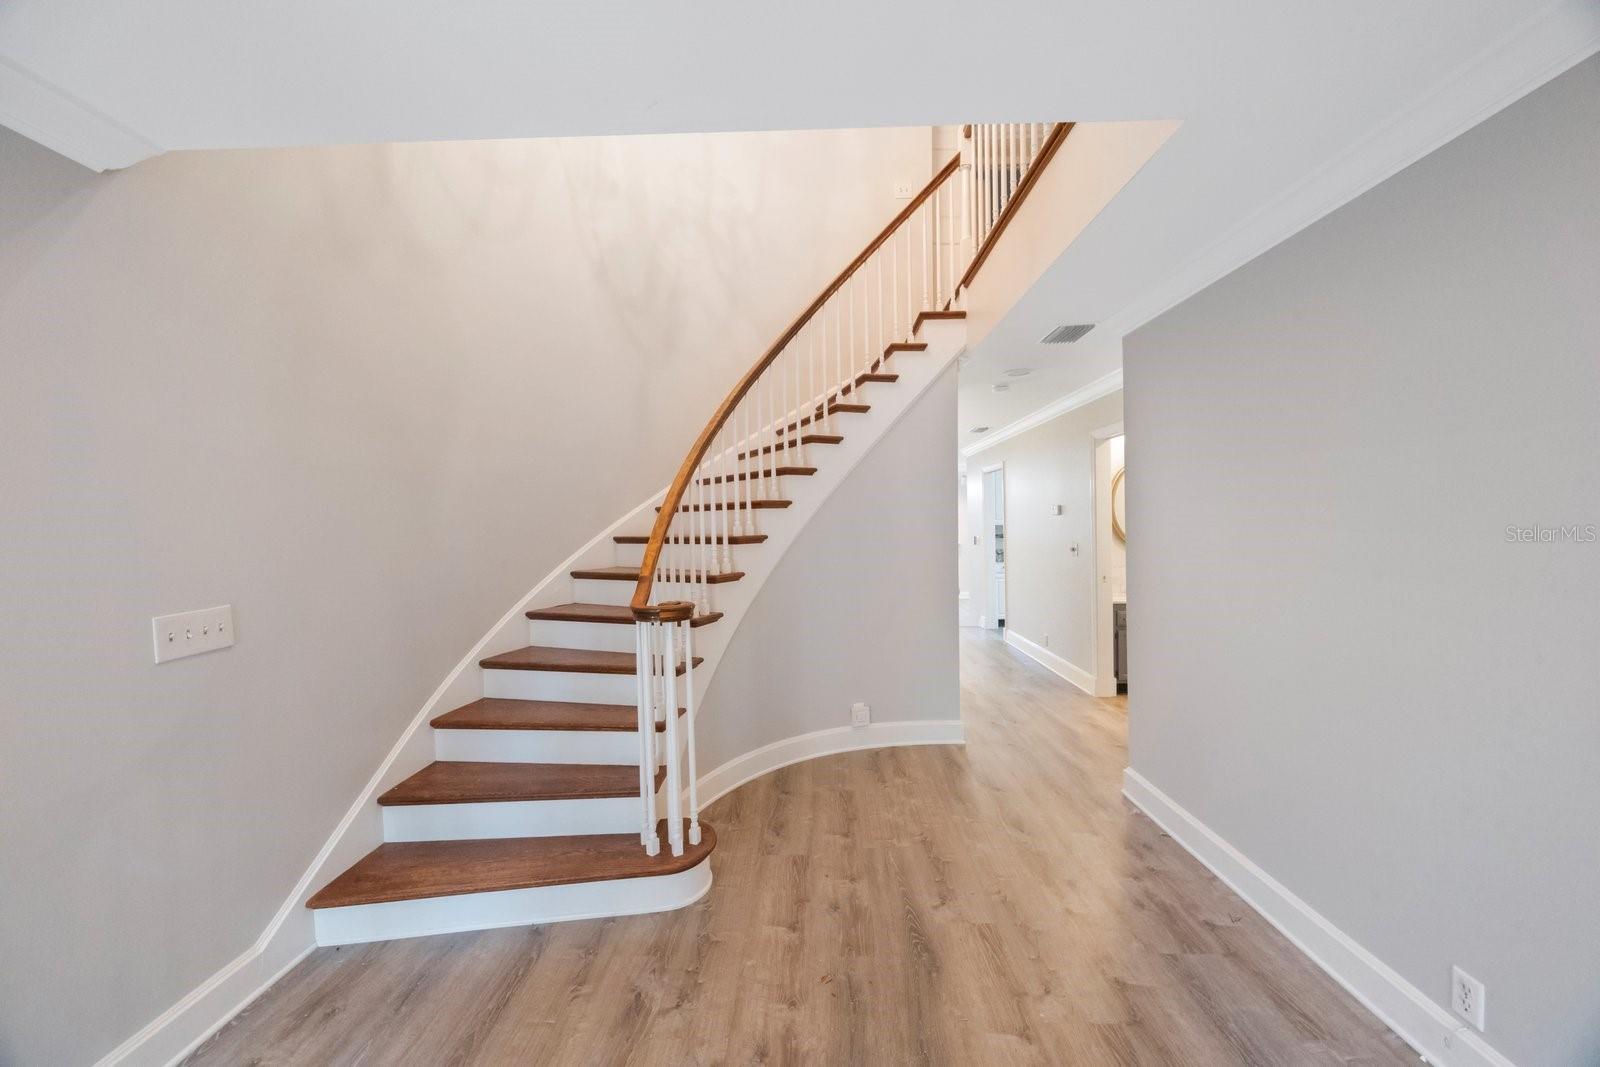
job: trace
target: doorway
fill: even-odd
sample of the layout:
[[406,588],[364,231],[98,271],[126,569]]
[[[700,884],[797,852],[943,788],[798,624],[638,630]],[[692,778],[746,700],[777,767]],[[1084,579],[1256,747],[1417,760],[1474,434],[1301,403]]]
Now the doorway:
[[1128,531],[1126,511],[1125,435],[1121,421],[1092,432],[1095,494],[1094,527],[1095,564],[1094,695],[1108,698],[1128,689],[1128,611],[1126,550]]
[[1004,629],[1006,616],[1005,489],[1004,464],[984,469],[982,487],[982,563],[988,611],[979,624],[992,628]]

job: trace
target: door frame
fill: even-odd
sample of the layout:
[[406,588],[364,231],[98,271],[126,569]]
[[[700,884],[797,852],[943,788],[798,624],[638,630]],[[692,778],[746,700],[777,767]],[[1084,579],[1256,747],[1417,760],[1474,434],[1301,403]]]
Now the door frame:
[[1009,599],[1009,556],[1006,561],[1007,569],[1006,590],[999,605],[992,602],[993,580],[992,525],[989,521],[988,514],[989,507],[988,476],[998,470],[1001,489],[1000,497],[999,520],[1002,527],[1010,528],[1007,519],[1008,495],[1006,491],[1005,462],[1001,461],[980,468],[980,519],[984,525],[980,541],[985,612],[979,618],[980,626],[987,629],[996,629],[1000,619],[1006,618],[1006,605],[1004,601]]
[[[1110,481],[1114,472],[1109,469],[1109,441],[1118,436],[1125,436],[1124,422],[1119,420],[1091,431],[1091,475],[1094,487],[1093,527],[1093,579],[1094,585],[1092,638],[1091,642],[1095,696],[1114,696],[1117,691],[1114,657],[1114,619],[1112,594],[1107,567],[1112,537]],[[1124,465],[1126,465],[1126,442],[1124,442]]]

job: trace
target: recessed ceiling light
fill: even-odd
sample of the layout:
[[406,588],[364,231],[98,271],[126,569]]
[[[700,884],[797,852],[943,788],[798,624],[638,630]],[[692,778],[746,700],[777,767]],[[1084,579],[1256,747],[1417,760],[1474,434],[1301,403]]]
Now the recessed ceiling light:
[[968,431],[975,434],[986,433],[991,427],[984,425],[986,426],[979,426],[973,427]]
[[999,393],[1007,391],[1010,387],[1009,383],[1004,382],[1001,382],[993,384],[992,389],[994,392]]
[[1004,372],[1006,376],[1014,378],[1019,378],[1027,376],[1031,373],[1031,368],[1022,367],[1009,369]]

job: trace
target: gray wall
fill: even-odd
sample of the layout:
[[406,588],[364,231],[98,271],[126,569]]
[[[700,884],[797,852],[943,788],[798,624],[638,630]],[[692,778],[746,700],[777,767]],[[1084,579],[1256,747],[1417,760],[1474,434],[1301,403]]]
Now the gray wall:
[[[108,1052],[253,943],[409,720],[466,650],[550,568],[665,482],[716,398],[896,209],[894,182],[926,179],[930,134],[926,129],[169,154],[118,174],[94,175],[0,129],[0,1033],[0,1064],[79,1064]],[[237,648],[153,667],[149,617],[225,602],[236,606]]]
[[775,741],[826,728],[849,725],[849,708],[857,700],[870,704],[873,722],[960,719],[957,629],[956,625],[957,561],[949,481],[956,454],[956,367],[954,363],[876,444],[822,506],[781,559],[740,624],[709,687],[700,716],[700,773],[709,773],[728,760]]
[[[1093,641],[1095,598],[1093,431],[1123,419],[1123,394],[1119,390],[968,458],[968,482],[982,478],[982,469],[1002,461],[1005,466],[1007,628],[1063,658],[1090,674],[1094,674]],[[974,598],[981,600],[992,626],[993,612],[987,608],[988,578],[975,575],[969,579]],[[1046,513],[1052,504],[1063,505],[1062,516]],[[981,575],[987,576],[987,560],[976,558]],[[1076,557],[1069,550],[1074,541],[1082,547]]]
[[1507,525],[1600,524],[1600,59],[1591,59],[1133,334],[1125,345],[1130,499],[1129,596],[1140,608],[1129,642],[1139,673],[1130,700],[1132,767],[1441,1005],[1455,963],[1487,984],[1488,1041],[1524,1067],[1600,1062],[1600,543],[1508,542]]

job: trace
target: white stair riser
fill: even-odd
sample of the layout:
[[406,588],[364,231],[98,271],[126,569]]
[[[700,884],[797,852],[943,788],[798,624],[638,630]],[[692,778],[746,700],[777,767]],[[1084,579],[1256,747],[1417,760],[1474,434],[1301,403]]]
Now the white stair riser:
[[464,761],[526,763],[615,764],[637,763],[639,751],[638,731],[514,730],[435,730],[435,759],[443,761]]
[[637,705],[637,681],[634,675],[587,674],[566,672],[487,669],[483,671],[483,692],[485,697]]
[[641,801],[635,797],[384,806],[383,810],[384,840],[391,842],[608,834],[638,832],[642,822]]
[[630,602],[636,587],[635,583],[626,581],[599,579],[572,579],[574,602],[585,603],[625,605]]
[[642,544],[615,544],[615,565],[632,567],[642,565],[643,553],[646,546]]
[[635,652],[636,628],[632,625],[620,624],[573,622],[542,620],[529,621],[530,645],[631,652]]
[[474,930],[672,910],[695,902],[710,889],[712,876],[709,858],[689,870],[670,875],[511,890],[316,910],[313,917],[318,945],[328,946]]

